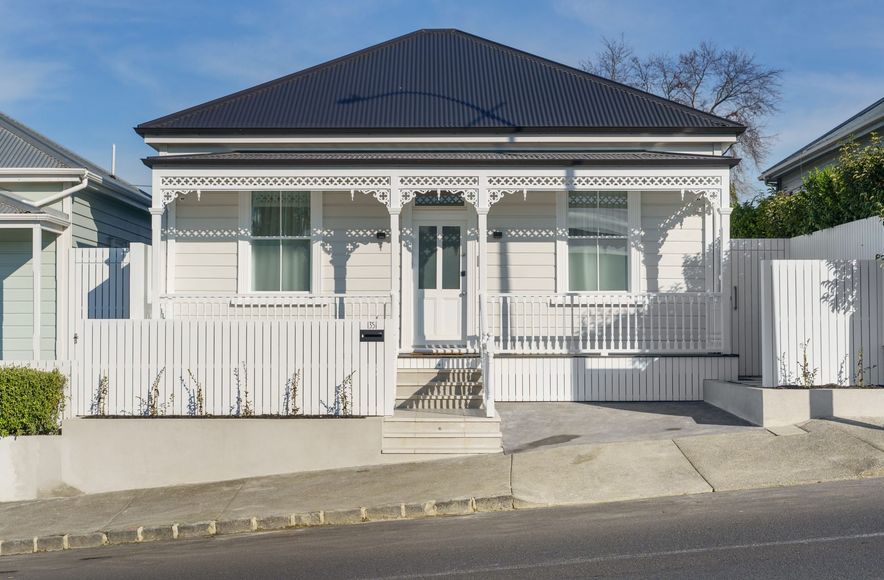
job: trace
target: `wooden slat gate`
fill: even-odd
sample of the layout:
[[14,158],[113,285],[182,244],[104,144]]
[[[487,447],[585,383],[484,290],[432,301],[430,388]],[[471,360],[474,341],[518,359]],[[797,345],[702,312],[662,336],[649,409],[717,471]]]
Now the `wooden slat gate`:
[[129,317],[130,270],[129,265],[129,248],[77,248],[72,251],[71,264],[71,287],[69,295],[70,303],[69,310],[72,322],[83,319],[124,319]]
[[731,244],[731,268],[733,285],[731,310],[732,314],[731,337],[733,351],[739,355],[738,373],[742,376],[758,376],[762,374],[760,279],[761,265],[762,260],[783,259],[787,257],[789,239],[732,239]]

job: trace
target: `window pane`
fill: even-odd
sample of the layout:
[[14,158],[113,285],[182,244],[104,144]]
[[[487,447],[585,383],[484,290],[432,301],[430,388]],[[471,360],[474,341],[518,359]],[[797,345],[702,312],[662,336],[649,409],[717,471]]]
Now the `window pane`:
[[569,290],[574,291],[598,291],[598,254],[596,240],[581,240],[577,239],[569,241]]
[[568,222],[569,236],[575,236],[579,237],[588,236],[596,236],[598,233],[598,225],[597,220],[598,216],[597,205],[598,195],[594,192],[570,192],[568,200]]
[[280,192],[252,192],[252,236],[278,236],[280,233],[280,214],[279,210],[280,202]]
[[257,291],[280,291],[280,245],[278,240],[254,240],[252,244],[252,290]]
[[310,235],[310,196],[309,192],[282,192],[281,205],[281,235],[286,236],[306,236]]
[[628,289],[628,253],[626,240],[620,239],[607,239],[601,238],[599,242],[599,289],[605,291],[615,290],[624,291]]
[[599,195],[599,207],[597,220],[599,235],[606,236],[626,236],[628,232],[627,219],[628,221],[627,208],[627,194],[623,192],[601,192]]
[[461,228],[458,226],[442,226],[442,289],[460,289],[461,245]]
[[281,285],[281,291],[310,291],[311,257],[309,240],[281,240],[281,274],[282,278]]
[[419,289],[435,289],[437,286],[436,277],[436,244],[437,230],[436,226],[419,226],[418,269],[418,275]]

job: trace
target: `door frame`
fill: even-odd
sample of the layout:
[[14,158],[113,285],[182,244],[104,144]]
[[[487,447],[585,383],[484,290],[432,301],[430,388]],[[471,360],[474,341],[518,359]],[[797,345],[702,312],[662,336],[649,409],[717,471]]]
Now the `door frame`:
[[410,203],[404,207],[402,212],[401,251],[401,302],[400,306],[401,336],[400,352],[408,353],[424,345],[416,345],[416,304],[417,288],[416,261],[417,233],[416,224],[425,225],[443,221],[452,221],[464,227],[463,233],[466,249],[465,320],[464,325],[465,347],[475,343],[477,330],[476,326],[477,306],[476,302],[478,265],[477,258],[477,239],[476,234],[478,226],[477,215],[469,203],[457,208],[416,207]]

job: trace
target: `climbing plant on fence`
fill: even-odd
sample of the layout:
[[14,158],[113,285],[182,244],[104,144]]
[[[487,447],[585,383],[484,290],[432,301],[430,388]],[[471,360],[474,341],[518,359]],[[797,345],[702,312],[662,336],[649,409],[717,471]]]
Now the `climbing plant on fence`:
[[773,192],[767,196],[746,202],[735,204],[732,216],[732,238],[787,238],[803,235],[845,223],[878,215],[884,220],[884,147],[879,136],[873,132],[868,145],[862,145],[852,140],[841,147],[838,164],[814,171],[805,177],[801,190],[792,194]]

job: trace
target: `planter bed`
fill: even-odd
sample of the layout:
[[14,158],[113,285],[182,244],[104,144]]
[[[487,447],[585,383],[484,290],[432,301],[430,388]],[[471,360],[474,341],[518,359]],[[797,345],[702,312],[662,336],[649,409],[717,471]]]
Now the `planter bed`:
[[843,417],[884,416],[884,387],[782,387],[768,388],[717,380],[706,380],[704,386],[704,401],[757,425],[766,427],[797,424],[814,418]]
[[867,385],[863,386],[855,385],[843,385],[829,384],[827,385],[815,385],[808,387],[800,385],[782,385],[775,387],[767,387],[769,388],[791,390],[817,390],[821,389],[840,390],[849,390],[856,389],[860,390],[873,389],[879,389],[884,388],[884,385]]
[[332,415],[292,415],[262,414],[247,416],[223,415],[160,415],[154,416],[132,415],[86,415],[78,417],[78,419],[103,419],[152,420],[174,419],[189,420],[226,420],[230,419],[234,420],[277,419],[289,420],[298,419],[330,420],[349,419],[363,419],[367,417],[363,415],[342,415],[338,416]]

